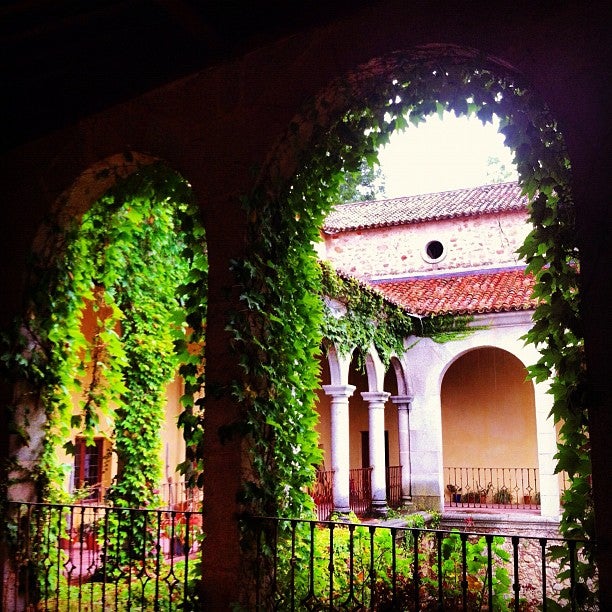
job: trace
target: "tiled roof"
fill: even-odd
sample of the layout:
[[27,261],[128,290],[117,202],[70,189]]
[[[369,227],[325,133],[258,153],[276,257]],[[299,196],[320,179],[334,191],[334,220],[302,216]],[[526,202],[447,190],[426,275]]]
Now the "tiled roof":
[[480,271],[453,275],[449,274],[432,277],[418,277],[399,280],[385,280],[369,281],[377,289],[391,301],[403,307],[411,313],[424,316],[446,314],[470,314],[504,312],[533,309],[538,303],[531,296],[534,285],[533,274],[526,275],[522,269]]
[[332,233],[363,228],[381,227],[416,222],[471,216],[498,212],[526,210],[527,198],[521,194],[521,189],[515,181],[498,184],[434,193],[415,195],[391,199],[350,203],[338,205],[326,218],[323,228],[326,233]]

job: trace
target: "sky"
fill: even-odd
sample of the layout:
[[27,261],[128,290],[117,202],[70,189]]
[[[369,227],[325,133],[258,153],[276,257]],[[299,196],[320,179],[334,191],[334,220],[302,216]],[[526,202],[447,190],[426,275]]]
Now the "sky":
[[491,182],[487,175],[487,160],[489,156],[497,157],[509,168],[514,169],[511,150],[503,145],[503,136],[497,132],[498,122],[484,124],[476,118],[458,117],[446,112],[442,121],[437,115],[430,116],[417,127],[411,125],[403,132],[395,132],[391,137],[389,144],[379,151],[379,157],[386,180],[386,197],[390,198],[416,194],[456,189],[481,185]]

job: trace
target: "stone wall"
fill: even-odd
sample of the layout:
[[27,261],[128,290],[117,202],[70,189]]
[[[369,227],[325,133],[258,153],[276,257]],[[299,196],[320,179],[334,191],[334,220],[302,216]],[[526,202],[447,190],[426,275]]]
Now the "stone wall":
[[[355,276],[373,278],[384,276],[400,276],[404,274],[438,272],[483,266],[514,265],[520,263],[515,251],[523,242],[529,230],[525,212],[508,212],[478,216],[418,223],[407,225],[365,229],[342,232],[325,236],[325,256],[338,268]],[[441,242],[446,251],[438,263],[429,263],[423,256],[424,247],[433,239]]]
[[[558,521],[547,520],[537,517],[484,514],[458,513],[451,515],[445,515],[440,525],[440,529],[455,529],[468,532],[499,534],[507,536],[502,548],[510,555],[510,559],[505,565],[509,575],[512,589],[515,583],[514,568],[514,551],[511,536],[516,535],[520,536],[518,547],[519,568],[518,577],[520,588],[520,598],[526,600],[524,610],[538,610],[542,600],[543,583],[542,572],[542,547],[539,538],[547,538],[546,551],[555,543],[554,538],[561,538]],[[567,584],[558,580],[559,563],[547,557],[545,561],[546,569],[546,596],[556,601],[559,601],[559,593]]]

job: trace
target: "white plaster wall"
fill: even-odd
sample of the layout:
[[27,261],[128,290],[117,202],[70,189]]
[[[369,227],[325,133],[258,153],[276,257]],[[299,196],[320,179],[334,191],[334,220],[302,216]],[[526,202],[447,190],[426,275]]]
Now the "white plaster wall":
[[[409,338],[406,345],[410,347],[403,360],[413,383],[411,393],[414,397],[410,419],[410,438],[413,498],[417,504],[442,511],[444,502],[443,471],[442,424],[440,390],[445,371],[455,359],[467,351],[485,346],[500,348],[513,354],[527,366],[535,363],[539,355],[533,345],[525,346],[520,338],[531,326],[530,312],[522,312],[482,316],[475,320],[474,325],[485,325],[486,329],[479,329],[468,337],[439,344],[429,339]],[[551,396],[546,393],[547,384],[537,384],[535,388],[536,422],[541,494],[541,515],[549,517],[559,517],[559,491],[558,478],[554,473],[554,455],[556,451],[556,434],[553,422],[548,416],[551,406]]]

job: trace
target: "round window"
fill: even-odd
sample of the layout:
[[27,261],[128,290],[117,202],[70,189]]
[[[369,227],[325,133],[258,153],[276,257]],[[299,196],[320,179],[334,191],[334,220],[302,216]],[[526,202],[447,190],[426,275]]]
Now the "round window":
[[445,256],[446,252],[444,246],[439,240],[433,240],[426,243],[423,252],[423,257],[427,262],[431,263],[435,263],[441,260]]

